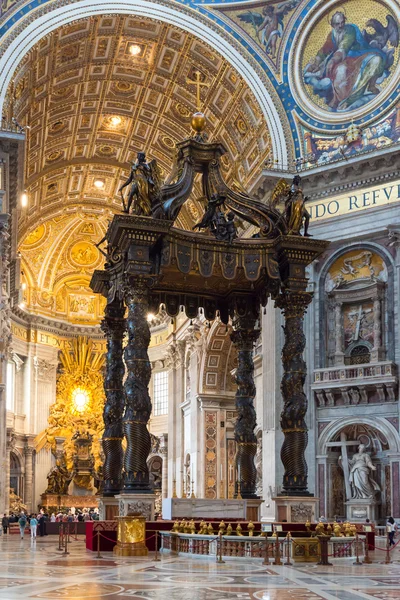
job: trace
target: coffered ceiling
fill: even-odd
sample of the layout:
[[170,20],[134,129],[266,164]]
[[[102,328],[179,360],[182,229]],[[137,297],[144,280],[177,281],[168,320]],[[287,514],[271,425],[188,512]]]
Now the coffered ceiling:
[[[9,91],[9,108],[21,124],[28,125],[25,184],[29,200],[28,207],[21,212],[19,224],[26,310],[77,323],[98,323],[103,305],[90,291],[88,285],[92,271],[102,264],[103,258],[94,245],[104,234],[108,221],[121,207],[118,190],[139,150],[145,150],[149,159],[156,158],[165,178],[171,172],[176,144],[190,134],[190,116],[196,109],[196,88],[188,82],[198,69],[204,84],[201,93],[210,138],[222,141],[229,152],[223,161],[227,181],[233,177],[248,188],[254,184],[270,151],[268,128],[254,97],[240,76],[220,55],[190,34],[154,20],[123,16],[102,16],[79,21],[59,29],[41,40],[22,62]],[[199,185],[182,211],[176,226],[190,229],[203,213]]]

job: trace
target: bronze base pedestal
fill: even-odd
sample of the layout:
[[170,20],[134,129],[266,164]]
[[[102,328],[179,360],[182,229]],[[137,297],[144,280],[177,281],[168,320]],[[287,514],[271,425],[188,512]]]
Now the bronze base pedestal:
[[145,517],[138,514],[126,516],[117,516],[118,525],[117,538],[117,543],[112,552],[117,556],[148,556],[148,550],[145,544]]

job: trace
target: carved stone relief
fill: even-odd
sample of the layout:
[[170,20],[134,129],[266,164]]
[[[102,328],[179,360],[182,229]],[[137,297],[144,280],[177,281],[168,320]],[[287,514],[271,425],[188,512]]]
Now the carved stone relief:
[[311,521],[312,517],[312,513],[313,511],[312,506],[308,506],[302,503],[298,503],[300,504],[295,504],[291,506],[291,520],[296,523],[304,523],[307,521]]

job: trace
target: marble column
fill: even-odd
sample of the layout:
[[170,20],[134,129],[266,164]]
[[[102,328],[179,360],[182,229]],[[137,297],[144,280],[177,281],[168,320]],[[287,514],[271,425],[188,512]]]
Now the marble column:
[[126,325],[124,317],[125,307],[120,299],[107,305],[101,326],[107,338],[106,371],[104,382],[104,387],[106,398],[103,415],[105,427],[102,440],[103,451],[105,455],[103,469],[104,489],[103,496],[113,496],[121,490],[122,484],[122,474],[123,452],[122,446],[123,432],[122,420],[124,408],[124,401],[123,378],[125,370],[123,359],[123,339]]
[[160,452],[162,456],[162,498],[168,498],[168,434],[164,433],[161,437],[161,443]]
[[256,425],[256,414],[254,404],[254,400],[256,392],[254,377],[253,348],[260,334],[260,328],[256,327],[259,317],[259,306],[256,301],[245,297],[236,297],[233,315],[233,324],[234,330],[231,334],[231,338],[237,349],[238,355],[238,361],[235,378],[237,385],[235,400],[237,415],[235,426],[235,438],[237,445],[236,463],[237,479],[240,483],[240,489],[236,490],[236,497],[239,492],[243,498],[257,498],[256,489],[256,469],[254,460],[257,448],[257,440],[254,432]]
[[373,334],[374,344],[373,348],[371,352],[371,362],[377,362],[384,359],[384,355],[382,345],[382,301],[379,297],[374,300],[373,307],[374,315]]
[[343,340],[342,315],[342,303],[338,302],[335,305],[335,365],[344,365]]
[[277,297],[276,304],[282,311],[285,317],[284,334],[285,340],[282,352],[282,360],[284,372],[281,384],[281,390],[284,404],[281,416],[281,428],[284,435],[284,440],[281,450],[281,458],[285,470],[283,480],[283,490],[287,495],[300,496],[309,495],[307,484],[308,469],[305,455],[308,439],[308,428],[305,420],[308,404],[307,397],[303,390],[307,372],[306,364],[303,358],[306,341],[304,333],[304,314],[312,299],[312,294],[302,291],[294,291],[286,290]]
[[7,444],[6,411],[6,389],[4,383],[0,383],[0,421],[2,425],[0,429],[0,514],[6,512],[6,505],[8,508],[8,488],[9,484],[7,484],[7,453],[8,455]]
[[27,514],[31,513],[33,508],[32,504],[33,494],[33,456],[34,448],[29,446],[24,446],[25,466],[24,491],[24,502],[27,507]]
[[151,335],[147,318],[149,289],[145,280],[138,275],[132,284],[125,291],[125,301],[128,307],[127,327],[128,333],[128,343],[124,352],[127,375],[124,388],[126,406],[123,421],[123,429],[126,440],[126,449],[124,457],[124,470],[125,474],[124,493],[151,493],[147,460],[151,447],[150,434],[147,427],[152,408],[148,388],[151,376],[151,365],[148,354]]

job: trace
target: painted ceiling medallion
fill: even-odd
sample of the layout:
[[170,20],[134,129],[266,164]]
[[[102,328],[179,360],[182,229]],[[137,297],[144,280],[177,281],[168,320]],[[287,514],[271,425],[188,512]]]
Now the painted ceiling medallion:
[[99,253],[97,249],[90,243],[85,241],[81,241],[74,244],[71,249],[70,252],[71,259],[77,264],[81,266],[86,266],[93,265],[97,261],[99,257]]
[[336,122],[343,121],[343,113],[351,113],[351,118],[358,118],[368,114],[383,103],[393,92],[396,86],[400,50],[399,39],[399,22],[391,1],[367,0],[361,4],[358,0],[347,0],[343,2],[331,2],[315,13],[300,35],[295,63],[295,73],[296,85],[300,103],[306,112],[321,121]]

